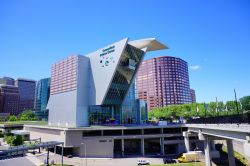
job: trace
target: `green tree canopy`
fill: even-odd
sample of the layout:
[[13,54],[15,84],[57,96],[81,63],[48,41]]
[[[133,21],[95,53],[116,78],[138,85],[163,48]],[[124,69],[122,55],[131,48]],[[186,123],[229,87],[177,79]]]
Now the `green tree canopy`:
[[[225,104],[222,102],[218,102],[218,104],[215,103],[217,102],[203,103],[196,103],[177,105],[171,105],[159,108],[152,109],[149,113],[149,119],[154,120],[152,119],[163,120],[168,120],[170,121],[175,120],[179,120],[181,116],[182,117],[186,119],[197,117],[211,117],[221,115],[228,115],[237,114],[236,103],[233,101],[229,101]],[[216,107],[218,108],[218,112],[216,114]]]
[[16,146],[21,145],[25,142],[24,141],[23,137],[19,135],[15,136],[9,135],[10,136],[5,136],[4,139],[7,143],[8,144],[12,146]]
[[11,121],[17,121],[18,119],[15,115],[11,115],[11,117],[10,115],[8,120]]
[[19,117],[21,121],[26,121],[37,120],[37,119],[34,112],[30,110],[25,110],[27,111],[23,111],[20,115],[20,117]]
[[241,98],[240,97],[240,102],[242,105],[242,109],[245,110],[250,110],[250,96],[245,96]]

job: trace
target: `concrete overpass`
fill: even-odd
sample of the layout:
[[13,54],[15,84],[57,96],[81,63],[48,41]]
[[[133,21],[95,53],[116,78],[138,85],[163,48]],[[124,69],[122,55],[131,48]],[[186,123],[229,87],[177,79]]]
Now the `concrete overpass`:
[[195,123],[197,124],[185,124],[185,126],[189,129],[185,132],[183,132],[184,139],[185,145],[187,150],[189,150],[190,143],[189,142],[189,135],[198,134],[199,140],[203,140],[204,142],[206,166],[210,166],[212,165],[211,160],[211,149],[213,149],[214,144],[214,140],[226,140],[228,150],[228,154],[229,166],[235,166],[234,149],[232,141],[235,140],[242,142],[244,145],[244,151],[247,156],[250,157],[250,124],[199,124]]

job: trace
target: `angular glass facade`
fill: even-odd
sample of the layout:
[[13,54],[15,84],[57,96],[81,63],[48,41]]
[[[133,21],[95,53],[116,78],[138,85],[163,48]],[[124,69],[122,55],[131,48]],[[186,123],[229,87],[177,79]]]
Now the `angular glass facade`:
[[147,103],[143,100],[139,99],[137,99],[136,94],[136,87],[134,82],[133,82],[129,89],[128,93],[121,106],[91,106],[89,112],[90,125],[114,125],[123,124],[128,125],[137,124],[141,124],[145,123],[148,119]]
[[36,116],[40,119],[48,119],[48,110],[46,109],[49,98],[50,92],[50,78],[46,78],[38,81],[36,88],[36,92],[35,105],[35,110]]
[[140,61],[145,53],[143,51],[132,46],[128,44],[127,45],[124,52],[121,57],[119,64],[117,68],[114,76],[106,96],[103,105],[121,105],[128,91],[129,87],[139,65]]
[[122,110],[122,124],[136,124],[138,122],[137,109],[137,105],[135,96],[136,92],[135,89],[135,83],[132,83],[132,84],[126,97],[123,103],[121,108]]
[[122,55],[120,61],[113,78],[110,86],[107,93],[102,106],[90,106],[89,115],[90,123],[91,125],[98,124],[98,125],[103,124],[133,124],[138,123],[137,113],[136,111],[137,109],[135,97],[135,84],[132,82],[139,65],[144,55],[144,51],[136,48],[128,44],[127,45]]

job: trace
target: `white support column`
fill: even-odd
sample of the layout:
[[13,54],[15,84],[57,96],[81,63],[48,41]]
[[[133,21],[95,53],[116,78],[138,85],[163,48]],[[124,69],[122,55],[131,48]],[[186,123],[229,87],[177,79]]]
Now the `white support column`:
[[123,158],[125,154],[124,153],[124,139],[121,139],[121,148],[122,152],[122,156]]
[[228,140],[230,139],[226,140],[227,143],[228,155],[229,166],[236,166],[235,162],[234,151],[232,140]]
[[209,141],[208,137],[205,137],[204,143],[205,153],[205,160],[206,166],[212,166],[211,158],[210,149],[211,148],[210,145],[210,139]]
[[188,134],[188,132],[183,132],[184,140],[185,145],[187,153],[188,152],[190,151],[190,144]]
[[145,154],[144,142],[144,138],[141,138],[141,153],[143,157]]
[[163,155],[165,155],[164,140],[164,137],[160,138],[160,139],[161,153]]

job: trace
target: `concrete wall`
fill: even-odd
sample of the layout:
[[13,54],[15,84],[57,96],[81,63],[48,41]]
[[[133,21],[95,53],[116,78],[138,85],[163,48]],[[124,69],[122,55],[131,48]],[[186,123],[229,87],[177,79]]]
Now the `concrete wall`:
[[89,85],[93,82],[90,82],[90,59],[84,56],[79,56],[78,63],[77,88],[76,106],[76,110],[72,110],[72,111],[76,111],[76,120],[75,124],[77,127],[82,126],[89,126],[89,120],[88,111],[90,103],[91,98],[90,97],[90,93],[89,89],[91,86]]
[[[117,42],[107,46],[87,55],[90,59],[91,66],[92,70],[96,93],[96,105],[101,105],[108,90],[114,74],[116,70],[118,63],[119,65],[120,58],[127,43],[128,39],[128,38],[123,39]],[[105,51],[103,51],[111,47],[114,47],[113,52]],[[107,61],[108,61],[108,65],[103,64]],[[107,53],[104,56],[103,53]]]
[[114,142],[112,138],[108,138],[92,137],[84,138],[82,135],[82,131],[66,131],[66,136],[65,145],[69,147],[75,147],[77,148],[73,148],[73,153],[77,154],[76,155],[84,157],[85,155],[85,145],[81,143],[85,143],[87,144],[86,148],[86,155],[89,157],[113,157],[113,152]]
[[69,146],[76,147],[80,147],[82,142],[83,142],[83,140],[82,131],[66,131],[65,146],[71,147]]
[[83,156],[85,155],[85,147],[84,147],[86,144],[86,153],[88,157],[100,157],[109,158],[113,158],[114,154],[113,155],[114,143],[113,139],[109,138],[102,138],[104,139],[97,138],[93,139],[91,138],[87,138],[83,140],[83,143],[85,143],[85,145],[81,145],[80,151],[80,155]]
[[26,131],[29,131],[30,133],[30,139],[34,139],[41,138],[42,143],[43,142],[52,141],[58,141],[63,142],[65,141],[65,137],[64,132],[63,130],[54,130],[46,128],[45,129],[41,128],[36,128],[24,127],[25,132]]
[[[233,140],[233,146],[234,150],[241,154],[245,156],[250,163],[250,144],[245,142],[244,142]],[[215,140],[215,145],[216,143],[223,144],[226,148],[227,144],[225,140]],[[249,144],[249,146],[246,146],[246,144]]]
[[54,126],[59,126],[72,127],[76,126],[76,101],[77,91],[75,90],[73,91],[71,91],[57,94],[51,95],[48,103],[49,112],[48,121],[49,125]]

